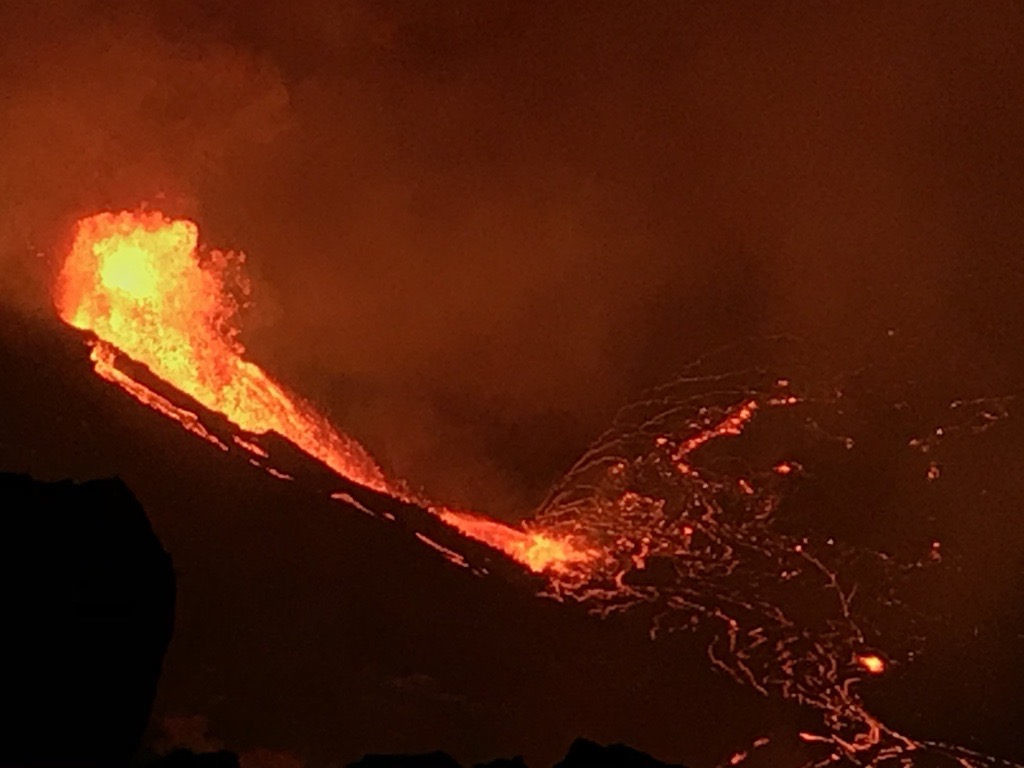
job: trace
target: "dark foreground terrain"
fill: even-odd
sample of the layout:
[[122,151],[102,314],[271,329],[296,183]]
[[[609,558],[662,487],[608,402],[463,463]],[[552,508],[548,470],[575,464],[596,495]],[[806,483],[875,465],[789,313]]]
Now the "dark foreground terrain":
[[140,504],[121,481],[114,479],[82,483],[41,483],[23,475],[0,474],[0,609],[4,630],[0,635],[0,764],[9,765],[117,766],[126,762],[136,751],[150,714],[162,660],[172,632],[175,586],[171,562],[151,528]]
[[[227,750],[203,753],[180,748],[150,760],[137,752],[150,714],[162,660],[172,633],[176,583],[170,561],[133,493],[118,479],[47,483],[27,476],[0,472],[0,605],[7,630],[0,636],[0,673],[4,682],[4,696],[0,700],[0,766],[106,768],[132,764],[164,768],[239,768],[239,756]],[[603,747],[585,739],[575,741],[558,767],[619,766],[623,768],[655,768],[669,765],[622,745]],[[459,763],[442,751],[417,755],[368,755],[352,765],[361,768],[459,768]],[[521,768],[526,765],[521,757],[486,762],[487,768]]]
[[[623,745],[616,744],[603,746],[582,738],[573,742],[564,758],[556,764],[553,768],[686,768],[680,764],[662,762],[644,753]],[[346,768],[461,768],[461,764],[448,754],[441,751],[416,755],[367,755],[355,762],[349,764]],[[214,753],[198,754],[185,750],[178,750],[151,764],[151,768],[239,768],[239,758],[232,753],[225,751]],[[473,768],[528,768],[521,757],[495,759],[489,762],[476,764]]]

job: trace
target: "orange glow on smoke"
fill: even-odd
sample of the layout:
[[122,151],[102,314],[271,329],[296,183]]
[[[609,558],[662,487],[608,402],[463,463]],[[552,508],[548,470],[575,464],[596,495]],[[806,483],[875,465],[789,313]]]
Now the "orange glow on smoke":
[[[60,274],[54,299],[62,320],[97,336],[91,355],[96,373],[198,436],[226,451],[228,446],[205,428],[196,414],[175,405],[116,366],[120,353],[143,365],[161,379],[250,434],[276,432],[347,479],[380,492],[408,500],[399,485],[388,481],[374,460],[356,441],[341,433],[309,405],[288,392],[257,365],[245,359],[235,322],[239,301],[232,295],[228,277],[245,256],[198,248],[198,226],[190,220],[168,218],[158,212],[104,212],[78,221],[73,245]],[[433,513],[463,534],[498,549],[532,571],[559,570],[588,557],[566,539],[511,526],[476,515],[434,509]],[[232,440],[256,457],[267,458],[265,450],[237,434]],[[268,466],[265,470],[284,480],[291,477]]]

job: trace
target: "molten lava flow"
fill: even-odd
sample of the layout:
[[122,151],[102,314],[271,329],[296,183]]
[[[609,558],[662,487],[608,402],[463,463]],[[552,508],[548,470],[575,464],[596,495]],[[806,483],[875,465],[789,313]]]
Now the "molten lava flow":
[[586,563],[594,558],[596,554],[581,547],[568,536],[554,536],[543,532],[518,529],[478,515],[442,509],[434,511],[442,520],[468,537],[482,542],[503,552],[536,574],[547,571],[554,573],[564,572],[571,566]]
[[[101,213],[78,222],[74,244],[60,274],[56,302],[61,318],[73,326],[93,332],[101,341],[93,355],[98,374],[115,381],[137,398],[167,414],[168,408],[157,404],[157,396],[115,369],[115,349],[149,368],[152,373],[250,433],[277,432],[343,476],[379,491],[393,491],[379,468],[357,442],[339,433],[310,407],[292,396],[255,364],[245,360],[233,321],[238,305],[225,284],[225,275],[235,256],[217,251],[201,254],[197,247],[198,227],[189,220],[170,220],[157,212]],[[179,417],[175,418],[196,432],[196,419]]]
[[204,427],[196,414],[179,407],[133,379],[116,367],[116,352],[108,345],[98,341],[93,347],[90,357],[94,364],[94,369],[99,376],[116,384],[134,397],[155,410],[176,421],[189,431],[225,451],[229,448]]
[[[310,406],[289,393],[255,364],[246,360],[234,321],[239,306],[226,279],[232,267],[245,259],[241,254],[199,250],[197,224],[183,219],[172,220],[157,212],[106,212],[79,220],[73,244],[60,275],[55,300],[61,318],[72,326],[93,332],[98,338],[91,353],[95,371],[143,403],[180,423],[184,428],[227,451],[227,446],[203,426],[196,414],[175,405],[117,367],[119,352],[145,366],[156,376],[249,433],[276,432],[348,480],[407,501],[406,491],[390,481],[360,444],[339,432]],[[588,556],[565,537],[554,537],[469,514],[436,509],[431,511],[463,534],[496,548],[532,571],[559,570]],[[236,434],[233,441],[259,458],[267,458],[265,450]],[[291,477],[268,466],[266,471],[285,480]]]
[[730,435],[734,436],[742,433],[744,427],[753,417],[758,408],[757,400],[747,400],[732,410],[722,419],[717,423],[684,440],[680,443],[673,456],[676,461],[680,461],[706,443],[718,437]]

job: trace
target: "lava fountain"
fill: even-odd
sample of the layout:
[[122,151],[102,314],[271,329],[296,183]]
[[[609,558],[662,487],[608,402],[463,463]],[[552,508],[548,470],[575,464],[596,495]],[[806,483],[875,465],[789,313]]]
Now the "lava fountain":
[[115,349],[147,367],[151,372],[213,411],[220,412],[239,428],[254,433],[277,432],[345,477],[379,491],[392,492],[379,467],[357,442],[338,433],[308,405],[296,399],[255,364],[244,359],[234,320],[240,304],[225,284],[229,269],[243,260],[243,255],[217,251],[199,254],[197,225],[187,220],[169,220],[157,212],[99,214],[79,221],[72,249],[60,273],[56,301],[62,319],[74,327],[91,331],[100,339],[94,358],[98,371],[110,378]]

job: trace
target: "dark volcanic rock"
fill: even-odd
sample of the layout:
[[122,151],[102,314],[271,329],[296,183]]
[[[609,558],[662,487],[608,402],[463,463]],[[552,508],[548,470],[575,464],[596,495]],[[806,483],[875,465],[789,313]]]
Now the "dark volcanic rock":
[[644,753],[621,744],[602,746],[586,739],[581,738],[573,742],[566,756],[555,768],[686,768],[680,764],[671,764],[662,762]]
[[0,765],[39,766],[64,765],[106,767],[125,765],[135,750],[148,719],[161,664],[172,631],[175,585],[170,559],[153,532],[141,506],[120,479],[85,482],[40,483],[22,475],[0,474],[0,609],[4,631],[0,635]]
[[187,749],[177,749],[151,763],[147,764],[147,768],[239,768],[239,758],[235,753],[224,750],[207,753],[196,753]]
[[[566,757],[553,768],[686,768],[680,764],[664,763],[644,753],[621,744],[603,745],[581,738],[572,743]],[[421,755],[367,755],[359,761],[350,764],[347,768],[459,768],[459,764],[443,751]],[[487,763],[477,764],[474,768],[527,768],[521,757],[494,760]]]
[[459,764],[449,755],[440,751],[418,755],[384,755],[370,754],[365,756],[359,761],[349,764],[348,768],[460,768]]
[[239,768],[239,758],[235,753],[224,750],[208,753],[196,753],[187,749],[177,749],[151,763],[147,764],[147,768]]

